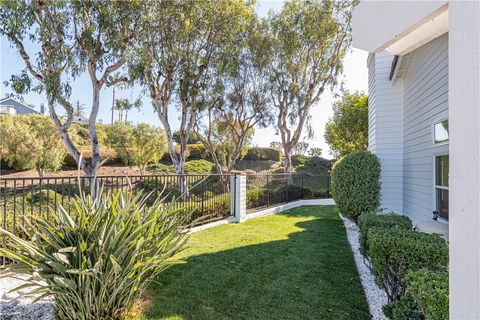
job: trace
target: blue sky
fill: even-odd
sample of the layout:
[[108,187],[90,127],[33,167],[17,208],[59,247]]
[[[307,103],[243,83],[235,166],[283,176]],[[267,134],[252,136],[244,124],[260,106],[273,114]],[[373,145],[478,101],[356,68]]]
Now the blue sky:
[[[366,66],[367,52],[353,48],[346,56],[344,62],[344,72],[341,79],[345,88],[352,91],[367,91],[367,70]],[[305,140],[313,146],[317,146],[323,148],[323,156],[330,157],[328,147],[323,138],[325,125],[332,113],[331,105],[334,100],[332,92],[328,91],[323,94],[320,101],[311,111],[315,137],[310,140]],[[25,66],[16,49],[12,47],[2,36],[0,52],[1,66],[0,72],[1,88],[1,97],[11,92],[2,82],[10,78],[12,74],[19,74]],[[129,120],[136,122],[144,122],[159,126],[161,125],[152,107],[148,95],[142,94],[140,88],[135,87],[121,91],[117,88],[116,93],[116,98],[128,98],[133,100],[141,96],[143,103],[143,108],[139,111],[134,110],[129,113]],[[72,84],[73,90],[71,100],[75,102],[78,100],[88,108],[91,97],[91,88],[90,81],[87,75],[83,75]],[[105,88],[101,90],[100,109],[98,119],[102,119],[104,123],[110,123],[112,99],[112,89]],[[275,129],[273,126],[265,129],[257,129],[252,144],[259,146],[268,146],[271,141],[279,141],[280,137],[275,135]],[[269,10],[280,10],[283,1],[259,1],[257,5],[259,14],[266,15]],[[38,110],[40,103],[47,102],[44,94],[29,93],[23,97],[27,102],[35,105]],[[172,113],[171,119],[176,120],[175,114]]]

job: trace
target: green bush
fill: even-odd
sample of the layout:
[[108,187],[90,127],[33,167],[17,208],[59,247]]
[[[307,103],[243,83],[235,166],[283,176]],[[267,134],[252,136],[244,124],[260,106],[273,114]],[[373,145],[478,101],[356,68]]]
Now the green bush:
[[363,255],[368,256],[368,232],[370,228],[376,227],[380,227],[388,229],[399,228],[397,229],[413,230],[412,221],[408,217],[391,212],[386,214],[378,213],[362,213],[358,219],[359,233],[360,249]]
[[267,189],[261,188],[253,188],[251,189],[247,189],[246,194],[246,207],[249,208],[254,208],[262,206],[266,204],[267,198]]
[[189,144],[187,145],[187,149],[189,153],[189,155],[188,159],[200,159],[211,160],[211,158],[208,151],[205,146],[201,143],[196,143],[194,144]]
[[406,294],[402,296],[399,300],[391,302],[383,307],[383,311],[385,316],[392,320],[425,320],[425,318],[419,309],[418,305],[414,299],[410,294],[406,293]]
[[38,226],[31,226],[27,231],[30,240],[25,241],[12,234],[0,229],[0,233],[8,236],[16,245],[16,249],[0,249],[0,254],[17,262],[6,266],[4,276],[26,273],[36,275],[26,279],[27,285],[41,297],[53,295],[57,318],[69,320],[86,319],[123,319],[140,298],[147,287],[161,272],[176,262],[172,257],[179,251],[184,243],[184,234],[179,231],[184,222],[182,217],[169,206],[163,206],[158,202],[151,207],[146,207],[143,197],[121,192],[108,194],[100,205],[87,195],[76,200],[71,217],[62,208],[56,211],[52,222],[45,220],[38,220]]
[[405,280],[407,284],[407,293],[411,295],[418,305],[426,320],[447,320],[449,316],[449,296],[448,273],[447,271],[433,271],[425,269],[408,273]]
[[303,172],[313,174],[326,174],[330,171],[332,164],[330,160],[319,157],[311,157],[303,155],[292,155],[292,166],[296,172]]
[[405,292],[405,282],[404,278],[407,272],[411,270],[418,270],[424,268],[444,270],[448,263],[448,248],[445,240],[436,235],[431,235],[410,230],[377,228],[371,228],[368,232],[368,246],[374,274],[378,283],[383,286],[390,301],[398,300]]
[[243,156],[243,160],[248,160],[263,161],[268,160],[277,161],[277,162],[281,160],[281,156],[282,154],[280,150],[274,148],[262,147],[248,147],[247,151],[244,157]]
[[312,198],[313,195],[311,190],[302,187],[294,184],[284,185],[272,191],[273,197],[277,202],[284,201],[292,201],[301,199],[306,198]]
[[332,195],[340,211],[344,214],[355,220],[362,213],[375,211],[380,205],[380,193],[381,189],[380,180],[380,163],[378,158],[373,154],[367,151],[361,151],[347,155],[336,162],[333,168],[331,180]]
[[186,161],[184,167],[185,173],[190,174],[209,174],[213,173],[215,169],[215,165],[211,162],[206,160],[192,160],[190,161]]
[[175,173],[175,169],[173,165],[167,165],[160,163],[156,163],[158,164],[154,164],[147,166],[147,171],[158,174],[173,174]]

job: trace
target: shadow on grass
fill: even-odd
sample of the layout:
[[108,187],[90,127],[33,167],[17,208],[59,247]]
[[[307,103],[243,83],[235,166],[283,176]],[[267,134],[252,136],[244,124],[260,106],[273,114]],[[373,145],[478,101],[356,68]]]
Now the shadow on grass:
[[254,225],[262,233],[262,228],[273,228],[276,224],[268,224],[269,219],[280,219],[279,232],[284,224],[296,230],[288,234],[288,239],[238,247],[214,253],[204,254],[189,257],[186,264],[175,266],[162,273],[158,284],[154,284],[149,292],[150,300],[140,318],[145,319],[369,319],[368,307],[363,292],[343,225],[334,207],[301,207],[278,215],[264,218],[265,225],[261,222]]

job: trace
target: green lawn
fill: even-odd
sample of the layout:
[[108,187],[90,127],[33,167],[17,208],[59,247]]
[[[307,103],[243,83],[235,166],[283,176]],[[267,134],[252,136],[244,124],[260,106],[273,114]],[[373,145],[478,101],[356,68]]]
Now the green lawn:
[[370,319],[367,303],[362,289],[344,227],[334,206],[305,206],[279,214],[251,220],[240,224],[223,225],[194,234],[189,239],[189,246],[181,255],[187,258],[185,264],[174,266],[163,273],[148,293],[150,299],[138,319],[351,319]]

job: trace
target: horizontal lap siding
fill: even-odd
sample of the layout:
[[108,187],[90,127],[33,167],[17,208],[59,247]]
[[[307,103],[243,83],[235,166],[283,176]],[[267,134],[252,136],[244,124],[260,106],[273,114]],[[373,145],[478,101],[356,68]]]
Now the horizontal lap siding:
[[402,124],[402,84],[399,82],[392,86],[389,77],[393,56],[386,53],[380,53],[375,55],[371,54],[368,61],[369,73],[369,149],[379,157],[381,164],[381,172],[382,192],[381,207],[387,210],[394,211],[402,211],[402,137],[403,133]]
[[432,139],[432,123],[446,117],[448,113],[448,35],[446,34],[422,46],[410,53],[411,57],[403,81],[403,132],[403,211],[413,219],[415,223],[431,219],[434,208],[433,173],[434,168],[433,157],[435,155],[448,153],[448,145],[434,146]]

